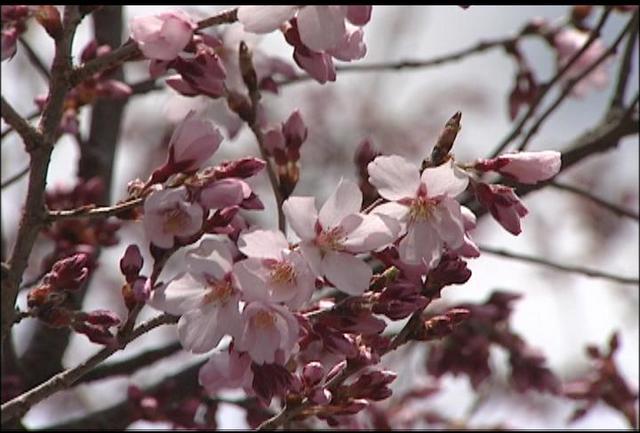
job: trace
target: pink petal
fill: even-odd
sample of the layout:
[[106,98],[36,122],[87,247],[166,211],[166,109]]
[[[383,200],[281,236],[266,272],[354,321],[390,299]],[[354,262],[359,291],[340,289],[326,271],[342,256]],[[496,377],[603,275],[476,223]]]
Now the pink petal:
[[214,238],[206,238],[201,240],[199,246],[188,251],[185,258],[189,272],[195,275],[212,276],[218,280],[222,280],[228,272],[232,271],[233,258],[227,242]]
[[353,181],[342,179],[341,180],[335,190],[322,207],[319,214],[319,220],[323,228],[328,229],[332,227],[336,227],[346,216],[360,212],[362,201],[362,194],[358,186]]
[[282,257],[282,251],[289,248],[289,244],[281,231],[263,230],[259,229],[242,233],[237,243],[239,250],[248,257],[269,258],[280,260]]
[[383,215],[397,220],[403,227],[408,220],[410,210],[408,206],[395,202],[388,202],[381,205],[375,207],[371,212],[373,214]]
[[343,244],[350,252],[356,253],[374,251],[396,240],[400,231],[400,226],[398,222],[391,218],[384,216],[363,214],[361,223],[352,231],[347,233],[347,237]]
[[267,288],[267,284],[269,277],[269,272],[262,264],[262,260],[257,258],[249,258],[236,263],[233,267],[233,273],[243,294],[243,300],[248,302],[257,301],[269,302],[271,299]]
[[418,168],[404,158],[396,155],[389,156],[380,156],[376,158],[367,166],[369,175],[369,181],[378,191],[382,197],[393,201],[405,198],[412,198],[416,196],[420,183],[420,176]]
[[324,256],[322,263],[323,274],[337,289],[353,296],[357,296],[362,294],[368,289],[370,280],[372,276],[372,270],[366,263],[350,254],[331,251]]
[[346,8],[343,6],[306,6],[298,12],[297,21],[300,38],[304,45],[315,51],[323,51],[335,47],[342,39],[346,31],[344,20],[346,13]]
[[291,197],[283,203],[282,208],[289,224],[298,236],[303,240],[315,239],[315,225],[318,219],[318,215],[315,205],[315,199],[312,197]]
[[363,39],[364,37],[364,33],[362,29],[355,29],[345,33],[343,39],[334,48],[327,51],[331,55],[336,58],[343,61],[349,61],[361,59],[366,55],[367,49]]
[[300,250],[309,265],[309,266],[313,273],[317,276],[323,276],[322,263],[322,255],[320,249],[315,246],[312,242],[302,242],[300,245]]
[[441,255],[442,243],[438,234],[429,222],[417,222],[409,226],[407,234],[402,240],[399,245],[399,249],[400,259],[404,262],[411,265],[425,264],[430,267]]
[[226,178],[215,181],[201,190],[200,201],[207,209],[217,209],[239,205],[245,199],[247,191],[250,195],[251,190],[247,183],[239,179],[233,178]]
[[319,53],[312,51],[303,53],[301,50],[295,49],[293,57],[297,64],[307,72],[312,77],[322,85],[328,81],[336,81],[336,76],[335,67],[331,56],[325,53]]
[[446,197],[434,211],[435,220],[433,224],[440,238],[451,248],[455,249],[462,245],[464,236],[464,226],[463,217],[460,208],[460,204],[452,198]]
[[245,31],[255,33],[268,33],[278,29],[280,25],[292,18],[297,10],[299,6],[242,6],[237,10],[238,21],[243,24]]
[[194,353],[205,353],[215,348],[226,333],[218,316],[218,306],[215,304],[210,304],[201,309],[196,309],[189,311],[180,318],[177,328],[180,341],[182,345],[185,349]]
[[432,198],[441,195],[448,195],[452,197],[456,196],[465,190],[468,184],[468,177],[453,165],[453,160],[449,161],[437,167],[425,169],[422,174],[421,181],[426,187],[428,197]]
[[148,302],[154,308],[176,315],[181,315],[188,311],[199,307],[202,303],[203,298],[206,292],[202,282],[198,281],[190,274],[186,273],[182,273],[168,283],[154,290]]

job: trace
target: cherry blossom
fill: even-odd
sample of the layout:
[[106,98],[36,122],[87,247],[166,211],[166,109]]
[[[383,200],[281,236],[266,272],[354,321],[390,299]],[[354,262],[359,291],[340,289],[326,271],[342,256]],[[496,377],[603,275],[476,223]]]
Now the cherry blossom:
[[310,299],[315,287],[315,277],[300,252],[290,250],[288,242],[281,232],[265,230],[253,230],[240,235],[238,242],[239,250],[249,258],[234,265],[234,273],[243,292],[243,298],[248,301],[260,300],[266,302],[282,302],[291,308],[297,309]]
[[151,59],[166,60],[171,60],[177,57],[180,52],[184,49],[189,42],[197,25],[186,13],[179,10],[151,16],[136,17],[131,22],[130,29],[132,38],[138,45],[144,56]]
[[400,221],[406,234],[399,244],[400,259],[408,264],[418,264],[423,263],[429,267],[434,266],[441,256],[444,246],[453,249],[461,247],[464,241],[464,222],[459,203],[453,198],[465,190],[469,179],[454,167],[452,159],[437,167],[427,168],[420,175],[419,168],[402,157],[395,155],[378,157],[368,165],[370,183],[375,186],[382,197],[391,201],[375,208],[374,213],[392,216]]
[[[558,69],[562,68],[585,44],[589,38],[589,34],[585,32],[572,28],[563,28],[554,35],[553,40],[553,44],[556,50]],[[569,80],[575,78],[580,75],[594,63],[598,58],[604,54],[606,48],[602,40],[596,39],[566,72],[563,76],[563,80]],[[601,89],[605,87],[608,81],[608,75],[605,64],[607,62],[603,62],[582,80],[576,84],[572,90],[572,94],[576,96],[582,97],[592,88]]]
[[550,179],[560,171],[561,165],[561,156],[560,152],[554,151],[542,151],[538,152],[521,152],[504,154],[492,159],[486,160],[480,160],[475,163],[474,168],[483,171],[496,171],[522,183],[531,184]]
[[178,334],[184,348],[195,353],[204,353],[216,347],[224,335],[237,336],[241,325],[239,306],[240,294],[233,284],[231,274],[233,259],[228,243],[211,237],[202,240],[199,246],[188,251],[186,258],[188,272],[180,274],[165,285],[155,290],[149,302],[153,307],[181,317],[178,323]]
[[372,272],[371,268],[362,260],[353,255],[375,250],[387,245],[395,240],[400,228],[396,221],[384,216],[363,214],[359,213],[362,203],[362,193],[354,182],[342,179],[335,190],[325,203],[318,214],[313,197],[291,197],[283,203],[283,210],[292,228],[302,240],[300,248],[311,268],[318,276],[323,275],[338,289],[351,295],[361,295],[368,287]]
[[522,231],[521,226],[520,219],[528,214],[528,210],[520,200],[512,188],[501,185],[480,183],[474,184],[477,200],[486,207],[487,207],[494,218],[499,223],[508,231],[516,236]]
[[169,148],[169,164],[179,165],[182,171],[191,171],[200,168],[217,150],[222,140],[222,135],[212,121],[202,118],[197,118],[195,111],[190,111],[181,123],[176,127],[170,141]]
[[193,235],[199,231],[203,222],[203,208],[197,203],[188,202],[188,193],[185,187],[180,188],[156,190],[149,195],[144,204],[144,211],[145,215],[143,222],[146,233],[152,243],[161,248],[172,248],[175,242],[175,238],[188,237]]
[[200,369],[198,379],[200,383],[210,395],[214,395],[223,388],[242,388],[250,395],[253,391],[252,387],[253,375],[251,368],[251,358],[245,353],[238,352],[232,348],[228,350],[214,352],[206,364]]
[[298,340],[299,326],[297,320],[287,308],[279,305],[255,301],[246,305],[242,313],[243,328],[235,342],[237,350],[247,352],[255,364],[272,364],[276,362],[283,363],[288,359]]

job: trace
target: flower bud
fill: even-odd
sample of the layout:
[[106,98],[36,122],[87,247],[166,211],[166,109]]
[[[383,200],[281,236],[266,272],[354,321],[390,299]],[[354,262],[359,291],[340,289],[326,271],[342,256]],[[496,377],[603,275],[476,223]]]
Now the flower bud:
[[139,274],[143,266],[144,262],[143,258],[137,245],[131,243],[127,248],[120,262],[120,268],[122,273],[126,278],[127,282],[131,283],[135,281]]
[[316,361],[314,361],[307,364],[303,367],[302,376],[303,383],[308,387],[312,387],[318,384],[324,378],[325,370],[321,363]]

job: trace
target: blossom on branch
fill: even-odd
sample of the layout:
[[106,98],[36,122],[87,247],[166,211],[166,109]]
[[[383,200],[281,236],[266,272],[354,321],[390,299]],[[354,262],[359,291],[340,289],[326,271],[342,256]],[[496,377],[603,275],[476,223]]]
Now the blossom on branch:
[[185,13],[179,10],[177,11],[166,12],[151,16],[136,17],[131,22],[130,29],[132,38],[138,45],[144,56],[151,59],[166,60],[171,60],[177,57],[179,53],[183,50],[192,38],[193,32],[196,28],[196,23]]

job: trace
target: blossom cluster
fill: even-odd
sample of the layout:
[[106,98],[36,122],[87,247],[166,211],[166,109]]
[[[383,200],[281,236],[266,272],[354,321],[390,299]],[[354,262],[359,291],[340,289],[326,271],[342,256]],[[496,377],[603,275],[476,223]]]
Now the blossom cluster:
[[[363,211],[363,194],[355,182],[343,178],[319,210],[314,197],[292,195],[283,202],[282,211],[295,236],[249,224],[236,213],[239,208],[262,209],[261,202],[244,180],[262,168],[265,162],[229,162],[217,167],[202,168],[223,140],[214,125],[191,112],[177,127],[170,142],[167,162],[154,172],[138,194],[146,195],[143,223],[153,251],[171,251],[197,242],[185,255],[186,269],[162,285],[139,275],[143,263],[137,248],[131,245],[120,264],[135,300],[180,317],[177,330],[182,346],[193,353],[207,353],[218,347],[225,336],[232,338],[227,348],[214,353],[200,372],[200,382],[211,395],[226,387],[241,387],[267,404],[273,396],[296,392],[325,407],[327,420],[361,410],[376,396],[387,396],[391,375],[366,392],[350,391],[351,399],[341,400],[323,385],[351,362],[364,367],[352,388],[369,375],[389,375],[373,367],[389,347],[389,339],[380,335],[388,324],[379,315],[396,321],[424,308],[446,285],[464,282],[471,276],[463,259],[477,257],[480,253],[470,234],[475,226],[475,215],[456,199],[472,185],[480,202],[486,205],[498,222],[515,235],[520,232],[520,221],[527,209],[508,186],[481,182],[482,174],[493,171],[525,184],[552,178],[560,169],[559,152],[521,152],[466,164],[458,163],[449,151],[460,121],[459,112],[449,121],[430,158],[421,167],[398,155],[379,155],[367,164],[368,180],[381,197]],[[267,153],[284,163],[292,151],[297,153],[307,130],[296,112],[287,122],[269,134],[276,137]],[[330,287],[343,294],[340,302],[314,304],[313,295]],[[242,221],[232,224],[228,217],[224,231],[212,221],[230,212]],[[424,338],[443,333],[433,322],[425,323]],[[443,319],[457,325],[467,314],[463,313]],[[375,262],[387,267],[388,273],[374,274]],[[301,367],[297,374],[286,367],[292,359]]]

